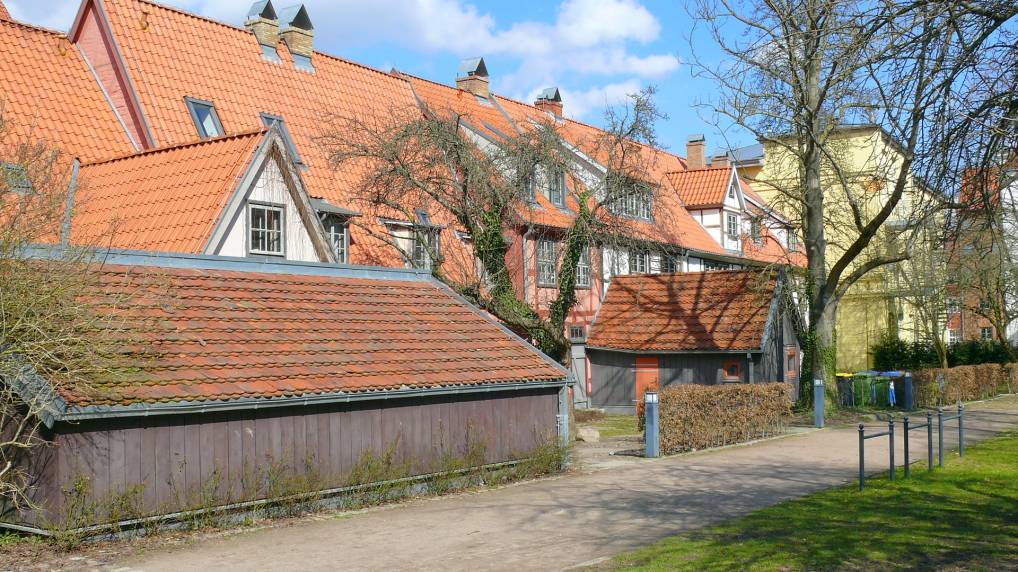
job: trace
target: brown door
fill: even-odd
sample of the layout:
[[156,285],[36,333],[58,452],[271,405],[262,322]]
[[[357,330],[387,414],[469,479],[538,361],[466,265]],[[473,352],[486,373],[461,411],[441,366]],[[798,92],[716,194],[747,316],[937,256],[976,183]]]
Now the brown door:
[[799,374],[798,352],[797,348],[794,346],[785,346],[785,381],[792,383],[797,383]]
[[642,402],[644,398],[644,393],[649,390],[654,391],[659,390],[659,358],[655,356],[638,356],[636,359],[635,383],[636,387],[636,402]]

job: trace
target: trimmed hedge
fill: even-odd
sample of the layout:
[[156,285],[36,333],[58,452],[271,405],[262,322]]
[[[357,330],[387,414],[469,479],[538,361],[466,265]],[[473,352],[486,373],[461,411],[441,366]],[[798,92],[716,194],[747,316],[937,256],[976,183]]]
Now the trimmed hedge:
[[[783,430],[792,402],[792,387],[785,383],[730,385],[681,385],[669,386],[660,391],[660,446],[663,454],[691,451],[743,442],[775,434]],[[642,428],[644,422],[642,409],[639,422]]]
[[[937,407],[967,401],[982,399],[1005,393],[1011,393],[1018,388],[1018,364],[987,364],[963,366],[946,369],[927,369],[914,374],[914,384],[915,406],[920,407]],[[938,379],[939,375],[943,376],[944,386],[942,391]]]

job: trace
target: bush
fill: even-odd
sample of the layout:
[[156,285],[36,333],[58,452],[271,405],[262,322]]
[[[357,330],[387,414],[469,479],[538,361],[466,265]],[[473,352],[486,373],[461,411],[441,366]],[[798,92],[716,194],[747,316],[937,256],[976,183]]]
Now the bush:
[[[667,387],[660,391],[660,438],[661,452],[665,454],[695,450],[743,442],[781,432],[792,402],[791,386],[785,383],[734,385],[679,385]],[[644,423],[642,411],[640,411],[640,427]]]
[[874,368],[879,371],[905,370],[910,371],[939,366],[940,362],[933,344],[925,342],[907,342],[900,339],[894,333],[884,333],[878,342],[871,347],[871,352],[874,358]]
[[[915,406],[920,407],[937,407],[961,402],[987,398],[1003,393],[1011,393],[1018,385],[1018,364],[1001,365],[994,363],[959,366],[946,369],[928,369],[917,372],[914,376]],[[943,380],[943,389],[940,382],[941,375]]]

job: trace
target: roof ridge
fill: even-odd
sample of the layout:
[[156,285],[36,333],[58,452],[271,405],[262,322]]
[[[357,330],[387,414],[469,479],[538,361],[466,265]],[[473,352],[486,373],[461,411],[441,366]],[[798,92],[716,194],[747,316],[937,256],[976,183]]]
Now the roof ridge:
[[[239,32],[250,35],[250,31],[243,27],[177,7],[152,0],[133,0],[136,2],[146,4],[185,16],[204,21]],[[373,72],[392,78],[392,74],[371,66],[332,54],[314,49],[312,53]]]
[[9,24],[17,27],[34,31],[41,32],[61,38],[68,39],[66,32],[29,23],[14,19],[0,18],[0,24]]
[[102,159],[86,163],[82,163],[81,167],[91,167],[113,162],[126,160],[148,155],[169,151],[209,144],[212,144],[234,139],[239,139],[269,132],[269,128],[262,127],[255,129],[223,135],[218,137],[194,140],[182,143],[173,144],[149,149],[145,149],[129,154]]

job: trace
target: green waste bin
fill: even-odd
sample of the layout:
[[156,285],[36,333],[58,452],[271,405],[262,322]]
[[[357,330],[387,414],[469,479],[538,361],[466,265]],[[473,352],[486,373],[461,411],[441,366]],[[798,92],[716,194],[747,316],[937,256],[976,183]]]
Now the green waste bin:
[[874,399],[872,386],[874,378],[873,374],[863,373],[857,373],[853,379],[853,385],[856,407],[865,407],[873,404]]
[[890,407],[890,403],[889,394],[891,379],[886,377],[878,377],[873,380],[874,391],[871,391],[871,397],[875,394],[875,398],[873,405],[880,407]]

